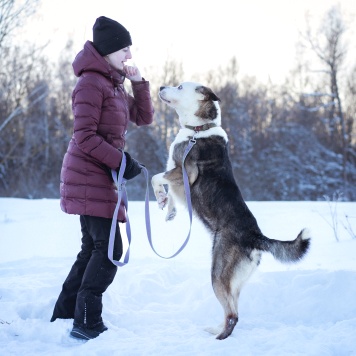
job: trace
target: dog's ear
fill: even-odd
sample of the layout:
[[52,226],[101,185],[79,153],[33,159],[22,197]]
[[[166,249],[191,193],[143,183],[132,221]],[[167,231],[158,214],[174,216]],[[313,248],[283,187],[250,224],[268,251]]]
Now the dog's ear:
[[200,86],[196,88],[196,91],[204,95],[204,100],[220,101],[221,101],[220,99],[211,89],[204,86]]
[[220,101],[220,99],[213,93],[211,89],[208,88],[203,86],[196,87],[196,91],[204,96],[204,99],[200,101],[200,105],[199,108],[195,114],[196,116],[201,118],[204,119],[208,119],[213,120],[217,118],[218,112],[216,105],[212,102],[216,101]]

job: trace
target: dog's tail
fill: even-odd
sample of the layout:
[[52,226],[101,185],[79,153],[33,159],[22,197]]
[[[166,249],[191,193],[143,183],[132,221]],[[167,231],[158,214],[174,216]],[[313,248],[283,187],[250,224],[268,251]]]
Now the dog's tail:
[[258,247],[257,248],[263,251],[270,252],[275,258],[281,262],[285,263],[292,262],[296,262],[303,258],[307,252],[309,248],[310,244],[310,233],[308,229],[303,229],[299,234],[296,239],[289,241],[282,241],[268,238],[264,235],[257,243]]

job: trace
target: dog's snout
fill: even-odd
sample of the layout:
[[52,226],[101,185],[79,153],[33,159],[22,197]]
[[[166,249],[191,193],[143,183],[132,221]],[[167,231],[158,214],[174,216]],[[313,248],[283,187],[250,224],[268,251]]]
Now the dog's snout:
[[161,86],[160,89],[161,92],[164,88],[165,90],[165,86]]

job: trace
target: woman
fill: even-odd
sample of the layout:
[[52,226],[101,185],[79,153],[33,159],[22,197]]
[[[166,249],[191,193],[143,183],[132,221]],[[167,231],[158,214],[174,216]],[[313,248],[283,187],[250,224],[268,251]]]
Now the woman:
[[[62,210],[67,213],[80,215],[82,238],[81,250],[65,281],[55,306],[51,320],[74,318],[71,336],[83,339],[92,339],[107,329],[102,320],[102,295],[114,279],[117,268],[108,258],[108,247],[111,223],[117,200],[117,190],[110,174],[111,169],[119,169],[123,153],[126,157],[126,166],[124,178],[129,180],[141,173],[141,165],[124,150],[125,142],[125,135],[129,120],[139,126],[152,124],[154,112],[150,95],[149,84],[141,75],[137,67],[126,66],[125,62],[132,57],[130,48],[132,44],[130,34],[120,23],[102,16],[97,19],[93,27],[93,42],[87,41],[82,51],[78,53],[73,63],[74,74],[79,78],[72,95],[72,107],[74,115],[74,132],[63,161],[60,188]],[[114,259],[119,260],[122,254],[122,243],[118,227],[115,238]],[[126,92],[123,85],[125,78],[131,81],[133,97]],[[117,220],[125,222],[125,212],[121,205]]]

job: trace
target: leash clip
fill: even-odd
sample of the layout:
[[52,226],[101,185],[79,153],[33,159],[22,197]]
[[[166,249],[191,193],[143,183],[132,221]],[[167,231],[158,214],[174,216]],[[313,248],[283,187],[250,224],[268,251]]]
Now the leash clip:
[[193,145],[196,144],[196,136],[198,132],[196,132],[190,140],[189,142],[193,144]]

